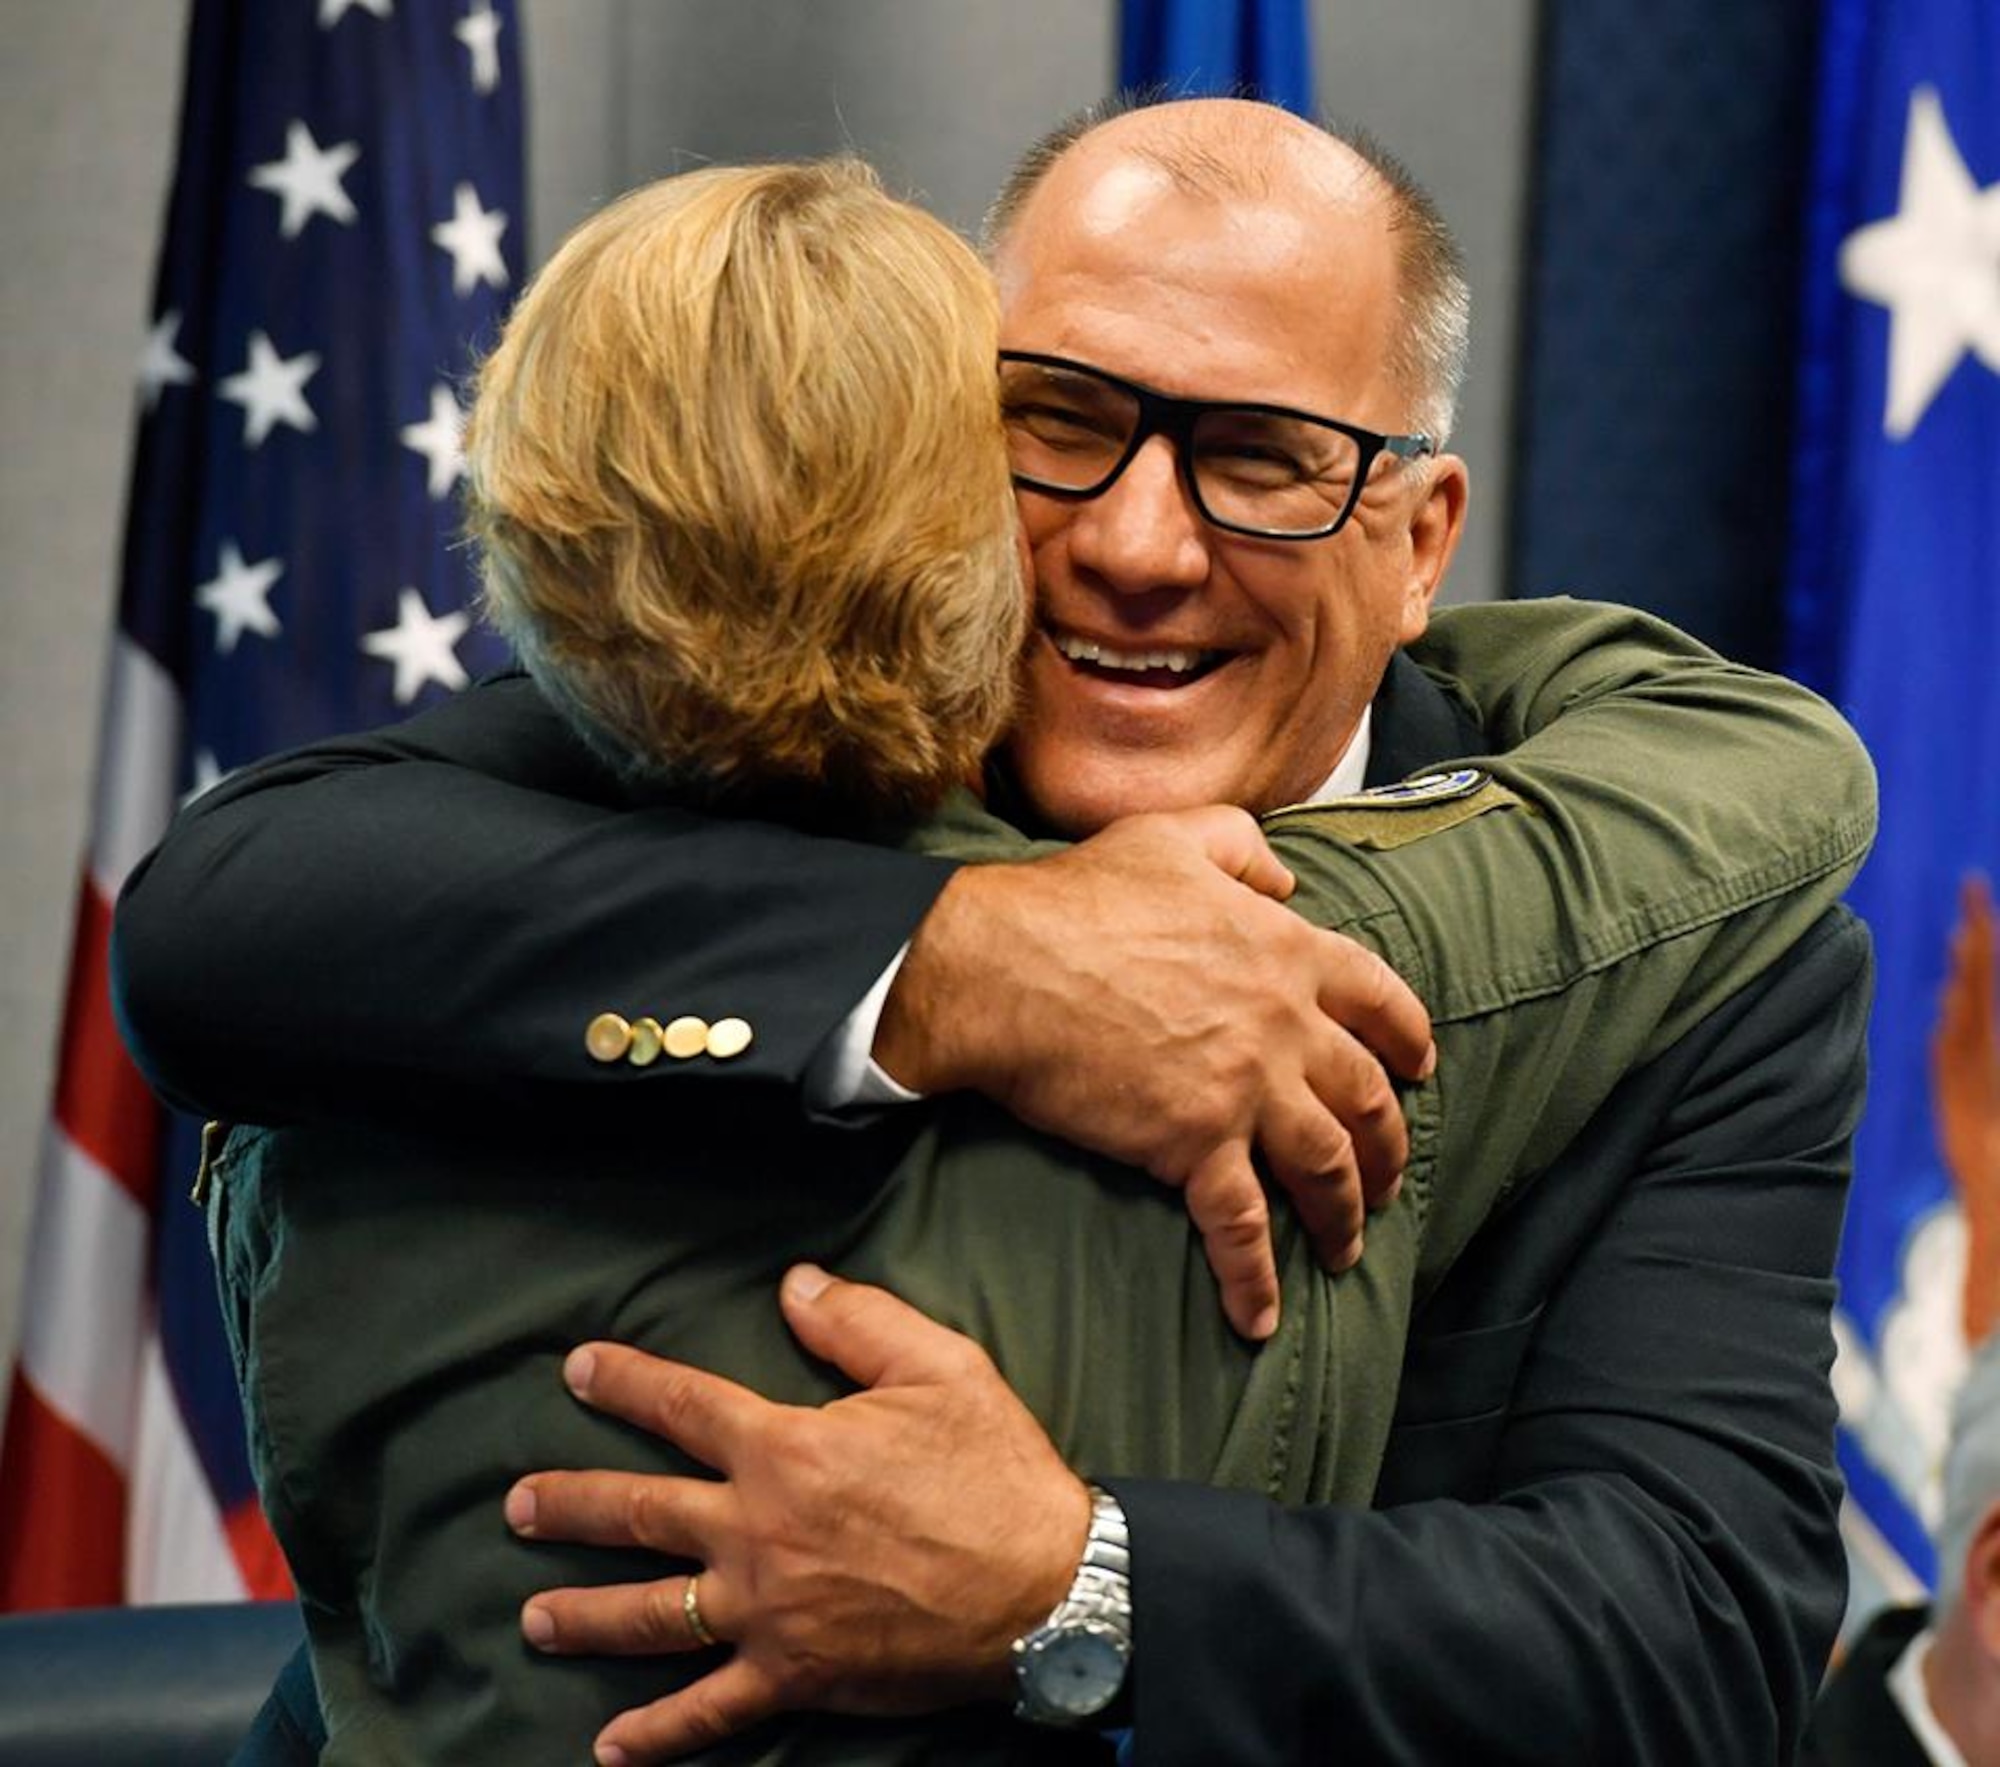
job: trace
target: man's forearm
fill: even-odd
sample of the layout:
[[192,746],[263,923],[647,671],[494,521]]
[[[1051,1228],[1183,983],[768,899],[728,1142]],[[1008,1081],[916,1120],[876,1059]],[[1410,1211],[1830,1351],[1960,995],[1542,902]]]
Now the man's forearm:
[[[472,1109],[552,1107],[585,1087],[598,1094],[709,1081],[797,1086],[814,1053],[913,930],[954,868],[950,861],[618,801],[615,781],[581,752],[524,680],[487,684],[411,726],[304,749],[232,779],[190,808],[128,883],[115,924],[114,965],[123,1025],[143,1069],[169,1098],[201,1113],[244,1121],[409,1122]],[[747,1020],[754,1041],[735,1058],[598,1063],[585,1051],[584,1029],[600,1013]]]

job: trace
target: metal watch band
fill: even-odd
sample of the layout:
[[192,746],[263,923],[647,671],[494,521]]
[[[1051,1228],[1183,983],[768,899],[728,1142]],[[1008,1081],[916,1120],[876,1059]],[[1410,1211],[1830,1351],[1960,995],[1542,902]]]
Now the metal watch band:
[[[1042,1624],[1014,1642],[1012,1649],[1017,1691],[1016,1716],[1046,1726],[1082,1723],[1113,1702],[1129,1668],[1132,1646],[1129,1534],[1125,1515],[1115,1496],[1092,1484],[1090,1520],[1082,1556],[1068,1592]],[[1106,1648],[1116,1665],[1115,1675],[1104,1675],[1100,1666],[1098,1684],[1082,1706],[1075,1704],[1075,1688],[1059,1689],[1052,1683],[1065,1650],[1087,1638]]]
[[1111,1493],[1094,1484],[1089,1486],[1092,1508],[1082,1557],[1068,1592],[1043,1625],[1054,1628],[1093,1619],[1112,1626],[1129,1643],[1131,1623],[1129,1530],[1122,1507]]

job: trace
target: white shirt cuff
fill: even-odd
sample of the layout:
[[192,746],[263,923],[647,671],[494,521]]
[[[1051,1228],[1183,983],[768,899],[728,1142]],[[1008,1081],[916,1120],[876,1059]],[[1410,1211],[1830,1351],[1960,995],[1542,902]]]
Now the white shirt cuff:
[[827,1038],[808,1065],[803,1084],[804,1103],[810,1117],[838,1124],[857,1124],[878,1108],[920,1102],[922,1095],[898,1083],[872,1058],[872,1048],[886,999],[910,948],[905,942],[855,1008]]

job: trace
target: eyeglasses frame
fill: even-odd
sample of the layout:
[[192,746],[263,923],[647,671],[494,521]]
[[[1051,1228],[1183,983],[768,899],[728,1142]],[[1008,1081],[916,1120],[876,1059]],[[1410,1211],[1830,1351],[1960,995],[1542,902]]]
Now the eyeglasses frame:
[[[1136,400],[1139,416],[1125,450],[1097,484],[1084,488],[1056,485],[1017,471],[1010,475],[1017,486],[1071,502],[1090,501],[1108,491],[1151,437],[1164,434],[1174,446],[1180,474],[1195,508],[1206,522],[1223,531],[1252,538],[1284,542],[1320,540],[1338,534],[1356,508],[1379,456],[1385,453],[1404,461],[1436,454],[1437,444],[1428,434],[1387,434],[1291,407],[1252,401],[1195,399],[1171,395],[1074,359],[1032,351],[1000,350],[998,360],[1076,373],[1120,390]],[[1210,411],[1229,411],[1308,422],[1347,436],[1360,449],[1360,460],[1346,502],[1336,517],[1324,527],[1304,532],[1265,529],[1220,518],[1209,509],[1200,487],[1190,444],[1195,423]]]

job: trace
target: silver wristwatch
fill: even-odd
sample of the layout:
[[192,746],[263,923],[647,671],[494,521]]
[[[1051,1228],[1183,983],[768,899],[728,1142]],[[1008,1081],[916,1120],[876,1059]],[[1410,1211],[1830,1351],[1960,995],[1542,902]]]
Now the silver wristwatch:
[[1132,1619],[1128,1530],[1123,1510],[1113,1495],[1093,1485],[1091,1517],[1082,1559],[1068,1593],[1042,1624],[1015,1641],[1011,1647],[1017,1694],[1015,1716],[1029,1722],[1057,1726],[1079,1725],[1100,1715],[1113,1703],[1123,1686],[1132,1655]]

